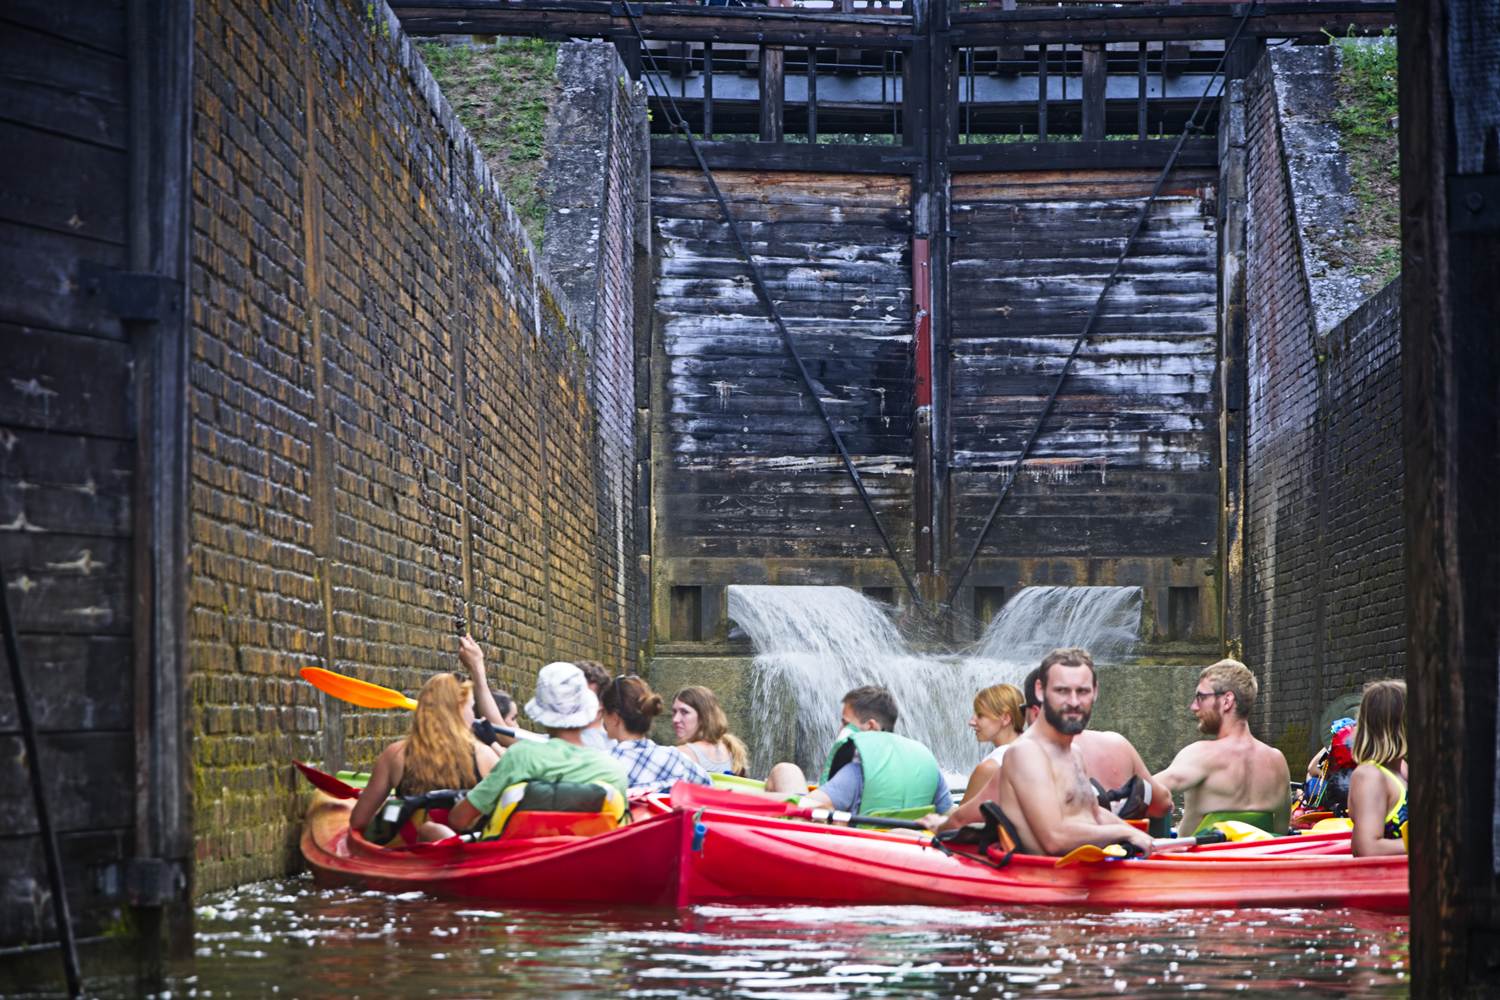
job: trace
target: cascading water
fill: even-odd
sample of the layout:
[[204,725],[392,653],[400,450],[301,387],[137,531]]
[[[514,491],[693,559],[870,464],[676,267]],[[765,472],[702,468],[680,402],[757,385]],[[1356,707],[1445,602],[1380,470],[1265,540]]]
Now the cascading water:
[[902,714],[896,730],[930,747],[945,770],[966,774],[985,754],[966,725],[977,690],[999,682],[1018,684],[1052,647],[1084,646],[1101,665],[1127,654],[1139,630],[1141,590],[1131,587],[1037,587],[1024,589],[1004,607],[974,646],[956,653],[919,653],[911,649],[882,607],[856,591],[841,587],[732,586],[728,588],[728,614],[752,640],[756,651],[750,692],[754,726],[751,736],[752,774],[765,775],[789,728],[793,730],[796,760],[813,778],[840,727],[840,699],[849,689],[870,683],[884,686],[894,694]]

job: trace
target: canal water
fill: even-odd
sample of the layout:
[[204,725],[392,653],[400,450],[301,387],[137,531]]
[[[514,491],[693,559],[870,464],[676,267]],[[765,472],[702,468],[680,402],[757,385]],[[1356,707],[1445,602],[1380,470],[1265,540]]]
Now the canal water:
[[1124,911],[1107,914],[1043,908],[957,909],[926,907],[700,907],[679,912],[642,910],[534,910],[436,901],[423,896],[320,889],[307,877],[257,884],[207,898],[199,905],[195,967],[168,982],[171,997],[440,997],[616,995],[632,997],[742,997],[759,998],[1108,996],[1282,994],[1306,990],[1322,994],[1406,996],[1408,920],[1351,910]]

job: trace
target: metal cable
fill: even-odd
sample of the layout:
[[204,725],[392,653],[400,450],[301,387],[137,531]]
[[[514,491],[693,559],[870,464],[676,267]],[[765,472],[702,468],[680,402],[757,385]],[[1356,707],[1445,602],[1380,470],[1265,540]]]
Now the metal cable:
[[1098,319],[1106,296],[1117,280],[1123,264],[1144,227],[1148,215],[1172,171],[1188,137],[1204,128],[1198,121],[1198,116],[1214,84],[1222,73],[1226,62],[1249,20],[1260,4],[1248,4],[1210,77],[1150,194],[1142,204],[1130,233],[1104,282],[1081,332],[1075,340],[1042,410],[1007,476],[1003,480],[985,521],[961,570],[950,587],[946,603],[951,606],[981,549],[1002,504],[1012,488],[1054,405],[1074,361]]
[[921,608],[923,602],[912,577],[901,560],[877,513],[840,433],[835,426],[782,317],[765,283],[759,266],[745,241],[725,199],[692,133],[668,89],[657,90],[656,79],[660,72],[654,55],[648,48],[633,5],[627,2],[622,6],[631,24],[643,57],[650,65],[650,72],[646,74],[649,86],[658,103],[668,109],[668,124],[683,135],[717,203],[739,251],[747,264],[754,289],[764,304],[804,384],[812,397],[814,405],[833,441],[845,468],[890,557],[895,564],[915,604]]

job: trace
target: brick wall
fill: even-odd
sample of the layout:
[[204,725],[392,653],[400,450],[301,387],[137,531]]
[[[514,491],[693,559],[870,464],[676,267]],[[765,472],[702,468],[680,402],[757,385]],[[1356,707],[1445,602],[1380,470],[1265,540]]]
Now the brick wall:
[[1304,135],[1286,127],[1285,106],[1300,100],[1291,68],[1267,57],[1246,84],[1247,261],[1246,265],[1247,379],[1244,600],[1246,661],[1260,673],[1263,689],[1256,727],[1284,750],[1296,769],[1312,750],[1318,718],[1327,702],[1370,679],[1402,672],[1403,653],[1399,331],[1399,283],[1393,283],[1325,332],[1318,330],[1323,274],[1309,279],[1308,228],[1296,192],[1307,185]]
[[[295,865],[295,838],[305,795],[288,762],[295,758],[363,767],[407,725],[405,715],[339,707],[296,678],[298,667],[317,664],[414,693],[430,672],[455,667],[455,619],[462,615],[488,651],[494,681],[527,696],[537,666],[552,658],[593,656],[613,665],[633,663],[633,592],[622,588],[622,537],[633,538],[631,497],[618,470],[630,427],[600,419],[591,395],[588,344],[561,293],[537,268],[528,238],[389,11],[351,0],[253,5],[207,0],[198,4],[193,231],[191,702],[193,715],[198,891],[283,872]],[[606,354],[593,375],[603,382],[622,361]]]

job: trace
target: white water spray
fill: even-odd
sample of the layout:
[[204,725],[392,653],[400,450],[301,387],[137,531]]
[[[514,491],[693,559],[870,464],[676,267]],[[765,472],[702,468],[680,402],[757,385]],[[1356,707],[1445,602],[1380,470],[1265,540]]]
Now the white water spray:
[[1018,685],[1048,650],[1061,646],[1087,647],[1100,665],[1127,655],[1140,627],[1141,591],[1132,587],[1027,587],[1007,603],[974,646],[956,653],[918,653],[910,648],[881,605],[846,587],[729,586],[728,614],[752,640],[755,648],[750,695],[753,717],[751,774],[764,775],[792,729],[797,762],[814,778],[840,726],[841,697],[852,688],[873,683],[890,689],[901,711],[897,731],[929,746],[945,770],[966,775],[990,748],[977,743],[967,725],[976,691],[1002,681]]

